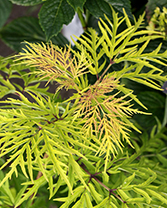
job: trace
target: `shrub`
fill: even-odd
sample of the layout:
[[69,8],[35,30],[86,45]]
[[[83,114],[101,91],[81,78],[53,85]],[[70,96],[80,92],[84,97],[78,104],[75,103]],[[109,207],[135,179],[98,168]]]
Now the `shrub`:
[[[7,175],[1,171],[1,197],[3,206],[46,207],[50,203],[62,208],[69,207],[93,207],[97,208],[108,207],[167,207],[166,172],[166,138],[166,129],[157,118],[157,126],[154,126],[150,132],[143,129],[133,120],[133,114],[147,114],[146,108],[133,92],[126,84],[126,80],[130,80],[162,92],[161,85],[167,78],[156,64],[166,66],[167,51],[160,53],[161,43],[153,52],[144,52],[150,41],[164,37],[159,32],[146,30],[142,25],[144,14],[133,25],[124,10],[124,17],[119,17],[111,7],[114,21],[110,21],[106,15],[106,20],[99,20],[99,34],[93,29],[89,29],[88,33],[78,38],[78,42],[74,41],[76,50],[68,46],[61,48],[50,43],[26,43],[26,49],[14,57],[16,63],[7,68],[10,59],[1,63],[4,74],[1,80],[3,84],[1,94],[6,95],[13,92],[17,96],[1,102],[2,106],[0,111],[1,141],[1,167]],[[67,90],[74,89],[73,96],[63,101],[58,99],[57,92],[53,95],[47,92],[48,88],[38,89],[41,78],[48,82],[56,81],[59,85],[57,91],[63,88]],[[24,82],[22,87],[17,85],[12,79],[18,77],[18,73]],[[23,185],[11,190],[12,182],[20,181]],[[120,24],[126,24],[127,28],[119,33]],[[142,111],[134,108],[134,102],[142,107]],[[50,195],[43,196],[47,188]],[[25,71],[25,67],[30,67],[30,72]],[[29,93],[32,102],[26,97]]]

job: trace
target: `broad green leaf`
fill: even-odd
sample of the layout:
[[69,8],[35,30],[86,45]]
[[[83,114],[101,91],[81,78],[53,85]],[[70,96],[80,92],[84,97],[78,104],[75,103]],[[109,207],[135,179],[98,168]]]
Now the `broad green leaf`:
[[[12,21],[12,22],[3,27],[1,31],[0,32],[0,36],[5,43],[11,48],[16,51],[21,51],[25,44],[24,41],[35,42],[46,42],[46,38],[44,33],[41,28],[39,24],[39,20],[37,18],[31,17],[22,17]],[[68,43],[67,39],[60,33],[56,36],[53,36],[51,40],[54,44],[58,45],[63,46]]]
[[67,0],[47,0],[43,5],[39,13],[39,18],[40,24],[44,31],[46,35],[46,39],[47,41],[51,39],[53,36],[58,34],[61,30],[63,26],[63,24],[69,24],[73,18],[73,17],[75,13],[73,9],[66,1]]
[[107,2],[112,6],[115,11],[115,12],[119,12],[123,17],[124,12],[123,14],[123,8],[125,9],[126,13],[131,20],[133,20],[133,18],[131,10],[131,4],[130,0],[125,0],[127,1],[123,0],[115,0],[117,1],[113,0],[104,0]]
[[4,25],[9,16],[11,12],[12,6],[11,2],[8,1],[10,0],[0,0],[0,28]]
[[44,2],[42,1],[44,0],[9,0],[14,4],[25,6],[31,6],[36,5]]
[[128,0],[127,1],[121,0],[116,1],[112,0],[87,0],[85,4],[86,7],[94,17],[99,18],[100,16],[103,20],[104,18],[104,14],[110,19],[112,19],[112,11],[110,6],[112,6],[115,11],[122,15],[123,15],[123,7],[126,10],[127,14],[132,21],[133,21],[133,17],[131,12],[131,8],[130,1]]
[[59,33],[55,36],[52,37],[51,40],[53,44],[60,46],[66,46],[64,45],[69,44],[69,41],[63,36],[61,32]]
[[67,0],[67,1],[74,9],[76,12],[78,9],[79,7],[82,12],[83,10],[83,6],[86,1],[87,0]]
[[100,18],[104,19],[104,14],[106,14],[109,19],[112,19],[112,11],[108,3],[103,0],[87,0],[85,4],[85,6],[93,16],[97,18],[102,17]]
[[38,20],[37,18],[29,17],[22,17],[14,20],[4,27],[3,28],[0,32],[0,36],[5,43],[14,50],[19,51],[21,51],[23,44],[20,43],[24,41],[34,42],[45,41],[45,36],[38,22]]

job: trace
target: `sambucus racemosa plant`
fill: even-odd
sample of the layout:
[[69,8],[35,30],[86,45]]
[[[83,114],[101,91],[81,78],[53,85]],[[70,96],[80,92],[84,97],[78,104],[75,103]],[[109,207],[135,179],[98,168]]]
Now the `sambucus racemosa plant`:
[[[161,91],[161,85],[167,78],[160,69],[156,67],[154,63],[166,66],[167,51],[160,53],[161,44],[151,53],[144,52],[150,40],[163,37],[160,33],[154,31],[150,32],[141,27],[144,15],[142,16],[132,25],[128,17],[124,11],[124,18],[119,17],[113,10],[113,23],[106,16],[106,22],[102,20],[98,21],[101,35],[91,28],[88,34],[78,38],[78,42],[74,41],[77,51],[68,46],[64,48],[60,48],[50,43],[46,45],[44,44],[27,43],[27,48],[17,56],[18,65],[24,64],[31,67],[31,72],[28,76],[24,72],[23,79],[31,80],[31,75],[35,79],[34,74],[50,82],[53,80],[59,83],[58,91],[63,88],[74,90],[73,96],[63,102],[59,102],[48,94],[45,90],[41,91],[27,85],[22,92],[16,92],[20,99],[12,99],[0,102],[4,105],[0,112],[1,138],[1,157],[9,155],[7,161],[2,165],[1,170],[9,165],[11,168],[3,179],[0,184],[3,187],[9,178],[21,171],[27,179],[23,182],[23,186],[16,198],[10,201],[13,206],[17,207],[29,199],[33,204],[39,188],[47,183],[51,199],[60,202],[59,208],[70,207],[93,207],[97,208],[108,207],[116,208],[121,207],[167,207],[167,191],[165,187],[167,182],[165,165],[166,159],[160,153],[166,154],[165,144],[164,140],[167,139],[164,129],[159,122],[158,128],[154,127],[150,135],[142,134],[138,137],[133,134],[133,130],[140,132],[131,120],[134,113],[145,113],[133,108],[133,100],[144,108],[145,107],[132,92],[122,82],[123,77]],[[112,72],[112,65],[122,63],[123,68]],[[123,23],[127,25],[127,29],[118,34],[118,28]],[[96,77],[96,81],[91,84],[88,79],[89,73]],[[156,151],[156,155],[150,159],[143,154]],[[24,94],[26,92],[33,98],[33,102],[29,101]],[[35,178],[36,172],[41,173],[40,177]],[[157,165],[157,160],[161,162],[162,166]],[[145,72],[144,67],[148,67],[149,71]],[[157,151],[157,144],[160,144]],[[138,43],[143,45],[138,47]]]

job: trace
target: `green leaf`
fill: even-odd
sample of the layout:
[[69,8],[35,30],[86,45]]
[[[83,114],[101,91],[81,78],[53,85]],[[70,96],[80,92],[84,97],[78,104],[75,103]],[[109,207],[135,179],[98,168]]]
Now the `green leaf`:
[[[21,185],[31,185],[26,193],[24,193],[23,197],[19,200],[18,201],[16,205],[15,203],[15,207],[17,207],[21,204],[31,196],[35,197],[36,194],[39,188],[45,185],[47,181],[46,180],[44,176],[41,176],[41,177],[36,180],[35,180],[33,184],[31,183],[27,184],[25,183]],[[49,178],[51,175],[53,178],[54,173],[52,169],[50,172],[49,170],[47,177]]]
[[90,198],[88,194],[89,193],[85,193],[85,199],[87,207],[92,208],[93,208]]
[[93,16],[97,18],[102,17],[100,18],[104,19],[104,14],[106,14],[111,20],[112,18],[112,11],[108,3],[103,0],[87,0],[85,4],[85,6]]
[[161,163],[162,163],[164,168],[167,168],[167,158],[166,158],[160,154],[157,154],[157,157]]
[[52,162],[53,162],[55,170],[59,173],[57,174],[60,174],[61,178],[65,181],[68,186],[71,193],[72,193],[72,188],[68,178],[66,174],[65,173],[65,172],[61,166],[61,164],[58,160],[55,154],[54,153],[53,148],[50,144],[49,139],[47,135],[45,135],[46,142],[48,150],[48,153],[50,157]]
[[73,18],[73,17],[75,13],[71,6],[65,1],[67,0],[47,0],[42,7],[39,13],[39,17],[41,26],[45,32],[47,41],[52,37],[60,32],[63,26],[63,24],[69,24]]
[[161,201],[167,205],[167,199],[165,198],[160,194],[150,189],[146,189],[148,193],[157,199]]
[[102,202],[95,206],[93,207],[95,208],[99,208],[106,207],[107,202],[108,204],[109,198],[110,197],[106,197]]
[[63,198],[57,198],[53,200],[58,201],[60,201],[64,200],[66,202],[59,208],[69,208],[69,205],[73,202],[79,197],[80,197],[81,194],[85,191],[85,187],[83,186],[78,186],[74,191],[74,193],[68,197],[64,199],[65,198],[61,199]]
[[89,183],[89,186],[91,195],[98,205],[102,200],[103,198],[103,196],[98,193],[95,189],[94,185],[91,183]]
[[133,17],[131,11],[131,4],[130,0],[125,0],[127,1],[123,0],[116,0],[118,1],[112,0],[104,0],[107,2],[112,6],[116,13],[117,12],[118,12],[122,15],[124,15],[123,11],[123,7],[125,9],[126,13],[131,20],[133,20]]
[[86,1],[87,0],[67,0],[68,3],[73,7],[75,11],[77,11],[79,7],[80,8],[82,12],[83,10],[83,6]]
[[43,2],[43,0],[9,0],[14,4],[25,6],[31,6],[39,4]]
[[[99,38],[97,33],[94,29],[90,28],[88,31],[90,32],[86,34],[88,35],[87,36],[85,35],[80,36],[82,37],[78,37],[74,35],[78,40],[76,41],[72,38],[71,38],[75,44],[75,45],[82,53],[84,50],[84,53],[87,58],[88,62],[84,64],[86,64],[89,68],[89,70],[93,75],[100,73],[104,67],[106,63],[104,60],[104,62],[100,64],[99,61],[103,55],[104,53],[102,49],[100,52],[101,53],[98,53],[98,49],[100,45],[103,41],[103,38]],[[73,52],[77,55],[75,51]],[[90,35],[90,39],[88,38]],[[81,43],[82,45],[79,44]],[[84,49],[83,47],[84,45]]]
[[151,199],[147,193],[148,192],[146,192],[143,190],[135,187],[133,188],[135,192],[141,195],[145,198],[146,198],[147,203],[150,204],[152,199]]
[[122,189],[118,189],[117,191],[118,193],[124,201],[126,201],[130,198]]
[[21,51],[21,49],[23,46],[24,45],[20,44],[22,42],[26,40],[26,41],[33,42],[45,41],[45,36],[40,26],[37,18],[29,17],[22,17],[14,20],[4,27],[3,28],[0,32],[0,36],[5,43],[14,50],[19,51]]
[[52,37],[51,39],[52,43],[59,46],[63,46],[70,43],[69,42],[62,34],[63,33],[58,33],[57,35]]
[[127,204],[132,203],[137,203],[137,202],[141,203],[145,201],[145,199],[143,198],[137,197],[139,198],[128,198],[127,200]]
[[[22,17],[17,19],[16,19],[4,27],[2,29],[0,32],[0,36],[5,43],[14,50],[17,51],[21,51],[25,44],[24,41],[35,42],[46,42],[45,34],[44,33],[41,28],[39,24],[39,20],[37,18],[31,17]],[[52,37],[51,41],[55,44],[58,45],[63,46],[68,43],[67,39],[60,33],[56,36]]]
[[74,159],[72,155],[70,155],[69,158],[69,162],[73,168],[73,169],[75,173],[79,179],[83,184],[88,191],[90,191],[89,188],[85,182],[84,178],[85,174],[82,170],[80,166],[78,164]]
[[24,185],[19,192],[15,198],[14,204],[20,203],[19,202],[21,199],[23,195],[27,188],[27,187],[28,186]]
[[133,21],[133,17],[131,11],[131,5],[129,0],[126,1],[122,0],[116,0],[118,1],[112,0],[87,0],[85,4],[86,7],[93,16],[97,18],[102,17],[100,18],[104,19],[104,13],[110,19],[112,19],[112,11],[110,6],[112,6],[115,11],[122,15],[124,14],[123,12],[123,8],[124,8],[129,18]]
[[[133,181],[135,177],[135,173],[133,173],[133,174],[125,179],[122,186],[125,187],[126,187]],[[122,189],[123,189],[123,188],[122,187]]]
[[12,6],[11,2],[8,1],[10,0],[0,0],[0,28],[4,25],[9,16],[11,12]]
[[0,188],[0,192],[4,194],[9,202],[12,204],[14,203],[14,198],[12,194],[11,190],[9,186],[9,182],[7,180],[6,183],[3,184]]

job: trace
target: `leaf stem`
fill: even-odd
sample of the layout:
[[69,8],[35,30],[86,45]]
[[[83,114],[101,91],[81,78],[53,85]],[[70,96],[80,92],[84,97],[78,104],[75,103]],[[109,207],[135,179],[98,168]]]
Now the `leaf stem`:
[[99,79],[100,82],[102,78],[106,73],[112,64],[113,63],[110,63],[102,74]]
[[88,184],[90,182],[92,178],[95,180],[108,191],[109,191],[109,195],[112,194],[119,200],[123,203],[126,203],[126,201],[125,201],[119,196],[115,193],[113,192],[117,190],[118,189],[111,189],[108,187],[103,183],[96,177],[95,176],[100,173],[91,174],[86,168],[84,163],[81,163],[80,166],[90,177]]
[[82,14],[82,12],[78,7],[77,13],[81,23],[84,31],[88,30],[87,29],[86,23],[85,19]]

